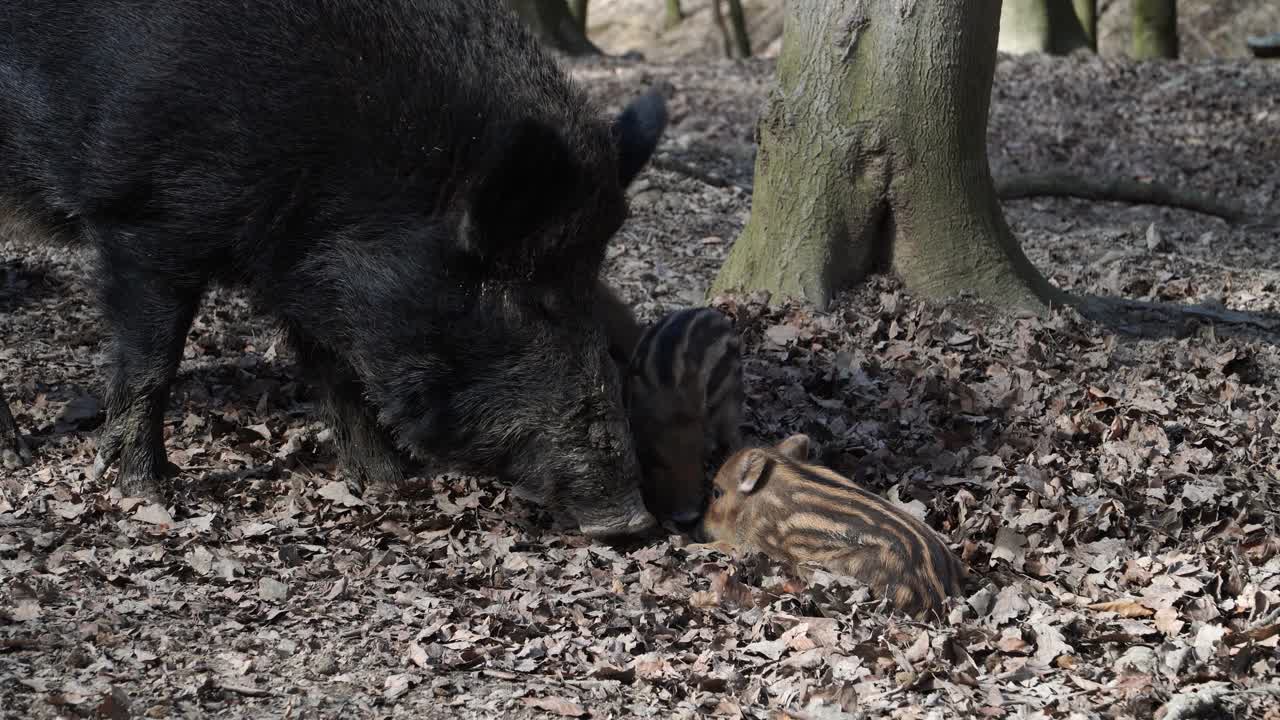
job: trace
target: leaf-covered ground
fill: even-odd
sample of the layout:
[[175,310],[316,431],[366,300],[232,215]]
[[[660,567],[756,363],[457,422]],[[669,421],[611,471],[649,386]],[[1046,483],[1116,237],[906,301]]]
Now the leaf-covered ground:
[[[1176,334],[1138,339],[1061,313],[1046,319],[1011,317],[964,300],[930,307],[882,277],[841,298],[828,314],[790,305],[769,310],[754,296],[722,299],[744,336],[751,438],[767,443],[797,430],[812,435],[824,461],[927,518],[972,567],[973,581],[946,623],[921,624],[883,614],[860,588],[821,575],[799,590],[764,559],[687,550],[678,538],[625,548],[593,544],[489,480],[451,476],[423,480],[405,497],[369,506],[348,495],[337,481],[328,433],[311,415],[309,394],[272,326],[233,292],[211,294],[190,336],[165,428],[171,460],[183,467],[182,489],[172,507],[143,506],[88,483],[104,332],[85,289],[86,257],[11,236],[0,241],[0,377],[22,427],[37,437],[38,461],[27,470],[0,469],[0,709],[6,717],[717,717],[1074,718],[1223,717],[1280,718],[1275,689],[1280,638],[1280,397],[1280,233],[1240,229],[1185,211],[1061,200],[1009,202],[1006,212],[1032,259],[1060,285],[1075,290],[1256,312],[1249,326],[1217,327],[1190,321]],[[1080,174],[1129,174],[1226,195],[1259,212],[1280,206],[1280,63],[1119,64],[1090,59],[1002,59],[997,76],[990,141],[995,174],[1067,166]],[[599,60],[572,64],[585,85],[615,109],[644,82],[671,86],[673,128],[633,196],[634,216],[612,246],[608,273],[645,319],[698,302],[748,213],[752,131],[773,70],[767,62],[672,68]]]

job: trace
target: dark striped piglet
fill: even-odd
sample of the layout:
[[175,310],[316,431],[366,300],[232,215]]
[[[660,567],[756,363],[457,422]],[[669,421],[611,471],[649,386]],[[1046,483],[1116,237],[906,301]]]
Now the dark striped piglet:
[[632,355],[626,385],[628,414],[642,474],[642,491],[647,507],[661,519],[669,519],[680,525],[691,523],[701,514],[706,496],[704,462],[711,448],[727,453],[740,447],[744,397],[738,336],[730,319],[716,309],[704,307],[677,311],[667,315],[643,333]]
[[946,597],[960,593],[966,570],[935,531],[905,511],[828,468],[808,463],[809,437],[797,433],[772,448],[753,448],[739,451],[726,461],[713,480],[712,498],[698,532],[701,540],[747,552],[762,552],[780,562],[794,565],[807,562],[866,582],[875,596],[889,599],[896,608],[918,617],[941,614]]

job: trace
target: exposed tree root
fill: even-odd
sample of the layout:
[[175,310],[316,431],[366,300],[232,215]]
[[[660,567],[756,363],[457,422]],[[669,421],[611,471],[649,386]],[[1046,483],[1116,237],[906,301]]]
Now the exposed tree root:
[[[1037,197],[1073,197],[1096,201],[1155,205],[1179,208],[1216,216],[1234,226],[1263,226],[1280,221],[1276,219],[1253,215],[1237,204],[1208,195],[1176,188],[1157,182],[1146,183],[1122,178],[1092,179],[1063,172],[1048,172],[1017,175],[995,181],[998,196],[1004,201]],[[738,183],[703,171],[677,157],[656,158],[651,163],[655,168],[681,174],[711,186],[725,188],[738,188],[749,194],[753,192],[753,182]]]
[[1229,710],[1223,706],[1223,701],[1230,699],[1242,699],[1248,697],[1280,697],[1280,685],[1271,685],[1254,688],[1233,688],[1226,682],[1211,682],[1194,691],[1174,694],[1164,706],[1163,720],[1187,720],[1193,718],[1220,718],[1230,716]]
[[1017,175],[996,181],[997,191],[1003,201],[1040,196],[1066,196],[1098,201],[1108,201],[1176,207],[1216,216],[1233,225],[1240,225],[1254,219],[1242,207],[1221,199],[1187,190],[1178,189],[1156,182],[1146,183],[1123,178],[1092,179],[1063,172],[1045,172],[1047,173]]
[[1146,337],[1174,336],[1181,337],[1192,334],[1200,324],[1206,321],[1224,329],[1235,328],[1248,328],[1270,334],[1280,334],[1280,316],[1201,305],[1188,305],[1142,301],[1123,298],[1092,295],[1069,296],[1068,302],[1084,317],[1122,333]]

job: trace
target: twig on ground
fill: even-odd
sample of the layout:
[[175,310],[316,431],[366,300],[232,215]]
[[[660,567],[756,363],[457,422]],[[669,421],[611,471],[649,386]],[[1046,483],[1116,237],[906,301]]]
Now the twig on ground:
[[649,164],[658,169],[678,173],[712,186],[724,188],[738,188],[750,193],[753,188],[749,185],[745,186],[719,176],[704,171],[680,159],[669,156],[661,156],[652,158]]
[[274,697],[276,693],[268,689],[263,689],[252,686],[238,684],[226,682],[222,682],[217,685],[223,690],[251,697],[263,698],[268,697]]
[[1221,705],[1222,700],[1230,699],[1261,696],[1280,697],[1280,685],[1270,685],[1253,688],[1233,688],[1226,682],[1211,682],[1197,690],[1174,694],[1164,706],[1163,720],[1183,720],[1202,717],[1209,718],[1223,717],[1225,712]]

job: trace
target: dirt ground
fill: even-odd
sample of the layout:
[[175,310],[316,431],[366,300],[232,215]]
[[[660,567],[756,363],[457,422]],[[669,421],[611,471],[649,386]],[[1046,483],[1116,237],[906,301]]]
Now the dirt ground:
[[[1205,717],[1280,718],[1280,502],[1280,230],[1236,230],[1211,217],[1170,209],[1047,199],[1007,203],[1009,221],[1035,263],[1067,290],[1243,310],[1249,321],[1229,327],[1190,320],[1176,332],[1139,338],[1062,313],[1045,319],[1012,317],[964,300],[933,307],[881,277],[841,297],[829,313],[791,304],[769,310],[755,298],[721,298],[744,337],[750,439],[766,443],[800,430],[817,442],[823,461],[921,515],[963,556],[974,576],[946,623],[916,623],[882,612],[858,585],[820,575],[805,589],[787,593],[780,570],[762,559],[688,550],[678,537],[634,548],[587,543],[559,517],[516,500],[490,480],[442,475],[398,499],[371,506],[348,495],[337,480],[328,432],[310,414],[310,395],[273,327],[234,292],[209,295],[192,332],[165,424],[170,459],[184,469],[176,503],[166,508],[138,504],[88,483],[104,332],[86,289],[87,258],[11,236],[0,239],[0,379],[20,424],[39,445],[32,468],[0,471],[0,708],[4,717],[361,717],[1094,718]],[[1280,208],[1280,63],[1128,64],[1091,58],[1003,58],[998,69],[989,142],[995,175],[1049,168],[1156,179],[1238,200],[1256,212]],[[642,84],[664,83],[672,90],[672,129],[633,193],[633,216],[612,245],[607,273],[645,320],[698,302],[748,215],[753,124],[770,84],[771,63],[661,66],[598,59],[570,64],[585,86],[614,110]]]

